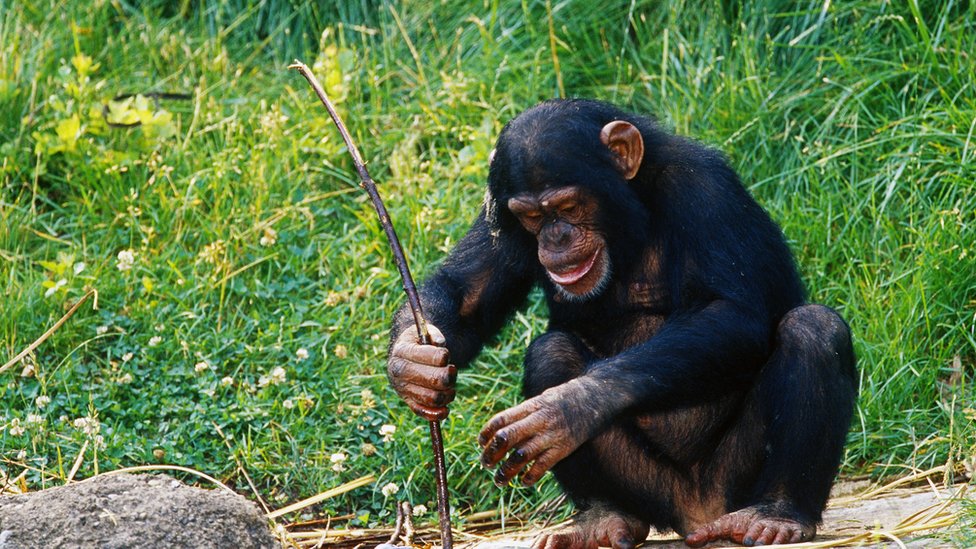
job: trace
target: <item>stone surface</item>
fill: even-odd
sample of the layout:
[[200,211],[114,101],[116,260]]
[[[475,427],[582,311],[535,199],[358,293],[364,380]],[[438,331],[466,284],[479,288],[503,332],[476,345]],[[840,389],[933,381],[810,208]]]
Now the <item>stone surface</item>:
[[272,534],[267,521],[254,504],[241,496],[222,489],[208,490],[190,487],[168,476],[119,474],[98,477],[85,481],[21,495],[0,496],[0,549],[67,548],[87,549],[158,548],[203,548],[280,549],[280,545]]

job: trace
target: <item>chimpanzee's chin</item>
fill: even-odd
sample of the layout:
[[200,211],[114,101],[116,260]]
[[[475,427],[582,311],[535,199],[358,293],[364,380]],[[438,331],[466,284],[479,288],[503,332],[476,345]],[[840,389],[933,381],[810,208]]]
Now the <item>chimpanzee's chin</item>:
[[[611,276],[611,266],[608,254],[603,252],[591,272],[580,282],[565,286],[553,281],[553,285],[562,301],[570,303],[583,303],[599,297],[608,287]],[[595,282],[586,280],[591,276],[595,278]]]

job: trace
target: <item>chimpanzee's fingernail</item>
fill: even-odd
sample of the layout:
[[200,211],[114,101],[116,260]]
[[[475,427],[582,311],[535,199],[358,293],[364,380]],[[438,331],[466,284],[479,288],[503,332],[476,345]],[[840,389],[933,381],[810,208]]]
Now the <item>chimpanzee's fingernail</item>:
[[503,487],[507,486],[508,482],[501,468],[495,474],[493,480],[496,485],[500,487]]

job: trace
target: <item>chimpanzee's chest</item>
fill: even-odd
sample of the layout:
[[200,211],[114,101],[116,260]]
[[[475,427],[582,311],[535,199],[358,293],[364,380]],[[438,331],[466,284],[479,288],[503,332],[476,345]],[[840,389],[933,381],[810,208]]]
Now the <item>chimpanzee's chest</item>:
[[648,340],[659,330],[669,315],[671,306],[670,295],[666,286],[660,278],[639,277],[616,285],[616,303],[619,313],[613,323],[608,343],[611,348],[605,350],[610,354],[616,354],[627,348]]
[[672,312],[673,304],[664,269],[656,253],[648,252],[641,263],[630,273],[615,280],[606,290],[607,294],[600,304],[600,321],[595,323],[591,322],[577,327],[578,333],[598,355],[609,356],[617,354],[625,349],[649,340],[661,327]]

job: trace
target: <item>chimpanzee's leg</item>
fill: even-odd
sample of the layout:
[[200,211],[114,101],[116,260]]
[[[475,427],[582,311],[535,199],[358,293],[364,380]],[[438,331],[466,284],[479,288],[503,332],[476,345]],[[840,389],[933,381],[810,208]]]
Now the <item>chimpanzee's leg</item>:
[[[727,471],[719,476],[723,485],[740,487],[730,491],[727,510],[736,510],[698,528],[685,539],[689,545],[698,546],[714,540],[727,539],[748,545],[796,542],[813,538],[841,459],[858,387],[855,359],[848,327],[833,310],[819,305],[806,305],[790,311],[779,324],[774,352],[762,371],[742,417],[714,457],[713,468]],[[759,454],[758,471],[753,474],[747,465],[736,471],[737,456],[749,455],[750,451]]]
[[[610,474],[600,468],[599,446],[617,446],[618,451],[626,453],[631,450],[622,438],[619,443],[603,440],[596,443],[588,442],[553,467],[553,472],[562,487],[581,511],[572,528],[542,535],[535,542],[534,547],[542,549],[597,546],[628,547],[642,542],[649,533],[649,522],[629,515],[603,495],[615,485],[626,483],[621,479],[612,479]],[[526,353],[523,389],[525,398],[537,396],[547,389],[570,381],[583,373],[587,363],[596,358],[580,339],[566,332],[551,331],[532,341]],[[611,427],[610,432],[601,434],[598,439],[615,436]]]
[[524,361],[523,396],[527,399],[538,395],[547,389],[560,385],[574,379],[583,373],[587,363],[597,358],[580,339],[568,333],[559,331],[550,331],[533,340],[527,349]]

